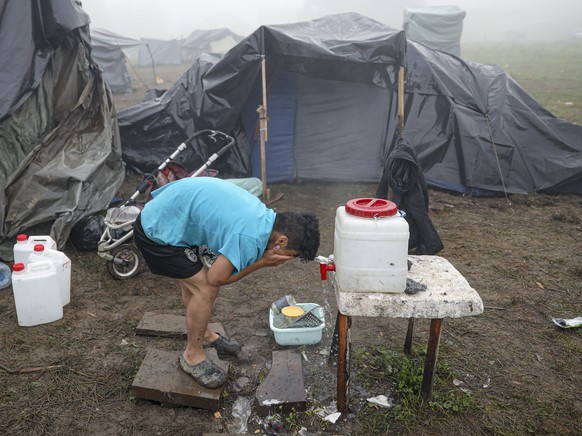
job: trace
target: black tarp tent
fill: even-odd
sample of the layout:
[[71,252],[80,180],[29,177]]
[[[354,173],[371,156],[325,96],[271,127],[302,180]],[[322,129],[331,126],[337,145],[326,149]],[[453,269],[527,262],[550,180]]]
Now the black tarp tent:
[[124,173],[117,122],[110,91],[104,83],[97,67],[90,57],[89,30],[89,18],[82,10],[78,1],[64,0],[27,1],[7,0],[0,6],[0,58],[11,60],[0,65],[0,259],[11,260],[16,234],[23,232],[33,235],[50,235],[57,243],[59,248],[63,247],[74,224],[84,217],[105,209],[123,181]]
[[472,63],[407,39],[405,33],[354,13],[333,15],[309,22],[261,27],[221,57],[203,56],[160,98],[121,111],[119,117],[124,159],[130,169],[149,172],[186,137],[197,129],[212,128],[229,132],[237,138],[237,149],[217,168],[236,177],[259,176],[258,117],[256,110],[261,102],[261,61],[266,58],[269,126],[267,148],[267,181],[272,182],[298,179],[377,182],[388,156],[397,142],[397,89],[399,65],[405,66],[405,136],[416,151],[429,185],[470,194],[549,192],[582,192],[582,127],[557,119],[530,96],[498,66]]

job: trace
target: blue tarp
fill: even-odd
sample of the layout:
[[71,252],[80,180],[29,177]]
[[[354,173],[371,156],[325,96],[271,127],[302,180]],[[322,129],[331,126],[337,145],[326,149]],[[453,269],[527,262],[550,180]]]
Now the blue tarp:
[[[273,115],[269,118],[268,155],[266,162],[266,170],[269,182],[281,182],[295,179],[296,173],[294,153],[295,135],[295,116],[296,108],[295,85],[295,78],[292,74],[284,73],[277,76],[270,84],[268,95],[268,110]],[[259,126],[256,109],[262,104],[262,87],[255,86],[241,114],[246,135],[252,146],[251,156],[252,168],[252,176],[261,178],[261,162]]]

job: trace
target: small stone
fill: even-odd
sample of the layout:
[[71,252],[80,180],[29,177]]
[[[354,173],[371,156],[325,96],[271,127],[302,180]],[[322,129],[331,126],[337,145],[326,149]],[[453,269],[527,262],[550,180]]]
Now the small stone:
[[250,383],[250,379],[248,377],[242,376],[235,380],[235,385],[238,391],[245,389],[249,384]]
[[268,335],[268,331],[263,329],[260,329],[255,331],[255,336],[263,337],[267,337]]

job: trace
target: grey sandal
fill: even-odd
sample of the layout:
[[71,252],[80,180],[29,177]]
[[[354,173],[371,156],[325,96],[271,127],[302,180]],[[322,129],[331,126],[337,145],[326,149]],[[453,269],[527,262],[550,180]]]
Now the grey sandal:
[[208,388],[213,389],[223,385],[226,381],[228,377],[228,373],[207,358],[203,361],[195,365],[189,365],[182,354],[179,359],[179,365],[182,370],[194,378],[195,381],[202,386]]
[[231,355],[236,356],[240,352],[242,347],[240,343],[234,339],[218,334],[218,339],[211,343],[203,346],[205,348],[214,348],[219,353]]

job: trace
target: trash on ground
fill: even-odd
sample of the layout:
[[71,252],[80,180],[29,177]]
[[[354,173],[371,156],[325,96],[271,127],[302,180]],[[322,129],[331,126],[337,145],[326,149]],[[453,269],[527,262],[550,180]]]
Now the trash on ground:
[[243,396],[239,396],[235,402],[232,407],[232,415],[237,423],[237,433],[242,434],[246,434],[248,430],[248,421],[251,414],[252,404],[252,400]]
[[326,420],[330,422],[335,423],[341,414],[342,413],[337,411],[337,405],[335,401],[332,401],[329,405],[317,410],[316,413],[319,416],[324,420]]
[[381,407],[388,408],[390,408],[392,404],[391,403],[388,398],[384,395],[379,395],[375,397],[368,398],[367,401],[373,404],[375,404]]
[[577,317],[572,319],[554,318],[552,318],[552,321],[559,327],[565,329],[569,328],[573,328],[582,326],[582,315],[581,317]]
[[9,265],[3,264],[5,263],[0,262],[0,289],[3,289],[8,287],[11,283],[11,276],[12,272],[8,266]]
[[283,418],[277,414],[268,416],[261,422],[263,430],[269,434],[276,434],[280,432],[286,431],[286,427]]
[[341,412],[336,412],[326,416],[324,419],[325,420],[335,424],[338,419],[341,415]]

